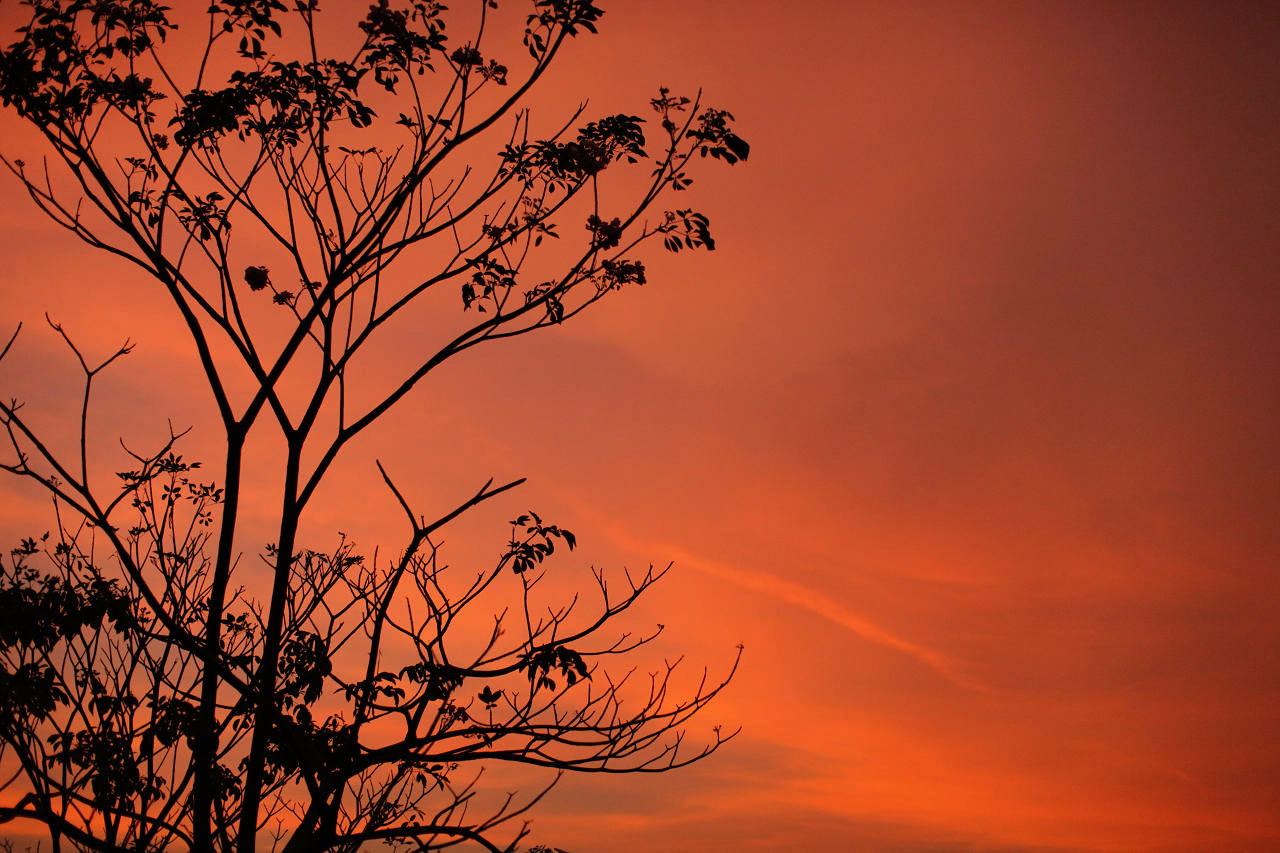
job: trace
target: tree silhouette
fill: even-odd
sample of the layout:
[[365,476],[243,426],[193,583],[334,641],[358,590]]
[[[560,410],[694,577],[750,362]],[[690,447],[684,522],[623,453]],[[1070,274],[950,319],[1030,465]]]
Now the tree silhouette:
[[[26,818],[45,825],[55,850],[252,849],[268,840],[286,850],[353,850],[375,841],[406,849],[514,849],[528,830],[514,823],[546,790],[482,809],[471,767],[506,761],[561,771],[654,772],[680,767],[713,752],[730,733],[686,750],[682,726],[724,687],[736,667],[674,698],[667,664],[643,682],[606,672],[605,659],[633,651],[656,637],[606,627],[664,574],[663,568],[611,580],[596,571],[599,603],[589,616],[572,600],[546,608],[532,594],[553,552],[575,547],[574,534],[530,512],[519,515],[492,566],[469,576],[444,567],[436,532],[462,513],[520,484],[492,482],[430,521],[381,464],[376,467],[407,520],[408,538],[391,559],[364,556],[341,534],[330,547],[310,548],[298,536],[305,512],[339,453],[442,363],[474,346],[559,325],[619,289],[646,283],[637,249],[659,237],[670,251],[714,246],[705,215],[657,201],[690,185],[689,167],[706,157],[732,164],[749,154],[728,113],[661,89],[650,105],[657,121],[623,113],[586,120],[582,107],[545,139],[532,136],[526,97],[569,38],[595,30],[602,11],[590,0],[531,0],[511,66],[488,54],[496,3],[485,0],[463,14],[467,40],[449,39],[442,4],[425,0],[374,3],[356,27],[335,28],[312,0],[213,0],[207,11],[175,13],[153,0],[27,0],[30,18],[0,57],[0,99],[42,135],[50,155],[41,166],[2,160],[45,215],[89,245],[139,267],[177,309],[215,403],[226,442],[221,477],[209,483],[179,451],[180,430],[149,451],[132,451],[110,485],[94,474],[87,414],[95,381],[131,344],[96,362],[50,320],[83,371],[78,452],[66,457],[36,431],[17,400],[0,404],[10,449],[3,468],[48,490],[58,514],[53,531],[25,539],[0,564],[0,753],[6,796],[0,823]],[[238,568],[243,539],[245,443],[263,430],[280,440],[278,531],[261,555],[270,571],[260,588]],[[442,333],[370,403],[359,357],[401,316],[429,311]],[[505,595],[480,643],[463,617]]]

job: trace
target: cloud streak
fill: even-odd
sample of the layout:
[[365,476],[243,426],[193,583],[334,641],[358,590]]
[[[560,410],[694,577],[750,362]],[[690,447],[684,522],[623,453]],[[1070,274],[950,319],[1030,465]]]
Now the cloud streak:
[[[962,664],[939,651],[905,638],[872,622],[831,597],[796,582],[784,579],[765,571],[740,567],[695,556],[676,546],[666,543],[653,543],[647,547],[658,553],[669,555],[676,564],[757,592],[776,600],[807,611],[849,631],[866,641],[901,653],[926,666],[955,686],[968,690],[986,692],[988,688],[965,672]],[[631,547],[633,543],[620,543]]]

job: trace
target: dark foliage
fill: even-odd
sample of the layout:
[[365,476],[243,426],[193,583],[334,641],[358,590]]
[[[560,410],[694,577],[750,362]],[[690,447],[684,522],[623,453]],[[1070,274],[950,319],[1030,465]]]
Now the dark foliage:
[[[0,56],[0,100],[42,133],[50,158],[40,169],[2,160],[37,206],[68,233],[140,270],[177,310],[216,405],[226,451],[216,483],[176,452],[180,431],[149,452],[132,452],[111,484],[93,476],[100,447],[87,418],[96,378],[132,345],[94,363],[50,320],[84,373],[79,451],[67,458],[39,436],[17,400],[0,403],[0,421],[11,448],[0,467],[51,494],[58,514],[50,532],[24,539],[0,563],[0,751],[6,797],[0,820],[43,823],[56,849],[353,850],[375,843],[416,851],[463,845],[514,850],[528,831],[517,821],[545,791],[485,803],[475,769],[506,761],[560,772],[662,772],[706,757],[731,734],[686,749],[683,726],[729,682],[704,676],[677,698],[668,664],[647,676],[611,676],[603,663],[641,647],[658,634],[620,631],[614,622],[666,572],[653,568],[612,581],[593,568],[598,603],[547,603],[539,584],[578,539],[532,511],[518,516],[489,566],[450,570],[440,558],[438,531],[459,515],[523,482],[488,483],[430,522],[378,463],[377,470],[405,516],[406,536],[395,552],[362,553],[342,534],[327,548],[301,542],[299,524],[336,457],[443,362],[475,346],[556,326],[613,293],[648,280],[637,251],[659,237],[669,250],[715,247],[706,216],[690,208],[660,209],[658,199],[691,186],[688,168],[705,157],[732,164],[749,155],[728,114],[663,89],[651,103],[661,133],[636,114],[574,115],[550,136],[534,137],[523,99],[569,38],[596,31],[602,12],[591,0],[532,0],[513,59],[484,39],[492,0],[477,2],[466,40],[451,40],[442,3],[380,0],[350,27],[351,52],[338,58],[317,53],[323,18],[314,0],[213,0],[195,27],[156,0],[25,0],[30,17]],[[361,376],[357,357],[395,317],[444,288],[456,329],[423,347],[399,376]],[[244,540],[245,443],[263,431],[281,440],[276,541],[262,548]],[[554,240],[572,256],[552,278],[525,270]],[[346,389],[373,381],[388,392],[358,410]],[[478,639],[461,614],[492,611],[492,634]],[[257,551],[268,571],[246,572],[244,551]],[[307,395],[285,399],[279,388],[306,383]],[[423,274],[423,248],[437,265]]]

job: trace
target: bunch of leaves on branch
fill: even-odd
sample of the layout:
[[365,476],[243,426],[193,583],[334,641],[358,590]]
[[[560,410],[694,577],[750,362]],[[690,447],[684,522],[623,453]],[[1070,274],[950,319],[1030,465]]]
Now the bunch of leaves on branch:
[[[0,823],[45,829],[55,850],[354,850],[373,842],[419,851],[459,845],[513,851],[529,831],[522,817],[563,772],[666,772],[707,756],[732,735],[718,728],[690,748],[683,727],[727,685],[737,664],[675,692],[667,663],[645,677],[606,664],[649,643],[660,631],[623,631],[614,621],[666,573],[660,568],[616,575],[593,569],[595,593],[547,605],[536,587],[576,537],[531,511],[513,518],[506,544],[482,570],[449,569],[439,555],[439,531],[458,516],[522,483],[489,481],[457,503],[425,512],[379,459],[374,467],[407,531],[392,556],[361,553],[349,538],[309,547],[301,526],[336,458],[443,363],[473,347],[559,325],[617,291],[646,283],[643,247],[715,248],[705,214],[661,201],[692,184],[691,171],[706,159],[732,164],[749,155],[727,112],[661,89],[648,105],[653,115],[573,113],[548,135],[535,134],[527,96],[571,38],[595,31],[603,13],[591,0],[525,0],[522,43],[491,45],[497,2],[451,11],[431,0],[377,0],[358,21],[333,21],[315,0],[224,0],[173,10],[154,0],[24,0],[25,22],[0,54],[0,101],[40,135],[45,155],[39,165],[9,154],[1,160],[37,207],[57,226],[139,272],[174,310],[216,408],[222,454],[212,475],[179,453],[184,431],[170,427],[160,446],[103,451],[93,403],[94,385],[133,345],[95,357],[52,319],[48,323],[82,371],[78,445],[68,452],[37,428],[20,400],[0,402],[8,448],[0,466],[53,499],[56,521],[0,558]],[[427,308],[440,316],[399,374],[357,358],[390,332],[393,318]],[[546,787],[486,802],[476,769],[503,762],[547,768]],[[278,444],[277,470],[246,470],[246,444],[262,432]],[[249,506],[248,477],[273,477],[279,506]],[[253,545],[244,518],[269,513],[276,528],[269,546]],[[500,599],[487,638],[476,638],[472,612]],[[267,571],[247,572],[244,552],[256,551]],[[15,359],[16,329],[0,356]]]

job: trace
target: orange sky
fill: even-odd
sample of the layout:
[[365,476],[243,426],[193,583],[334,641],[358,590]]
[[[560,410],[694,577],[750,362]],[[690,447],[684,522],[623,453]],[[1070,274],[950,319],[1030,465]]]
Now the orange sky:
[[[531,480],[495,517],[531,505],[579,534],[579,559],[610,567],[677,560],[676,570],[635,621],[668,625],[660,653],[721,667],[746,643],[739,679],[703,722],[743,725],[742,737],[706,764],[670,776],[568,779],[536,815],[532,839],[582,853],[616,850],[1115,851],[1259,851],[1280,849],[1280,442],[1280,223],[1279,14],[1274,4],[647,2],[611,3],[598,37],[574,42],[536,101],[547,125],[583,97],[601,111],[642,111],[657,85],[706,90],[710,102],[733,110],[753,152],[748,165],[704,171],[694,188],[718,238],[714,255],[652,256],[649,281],[553,333],[475,351],[445,369],[343,459],[312,525],[392,539],[400,533],[370,460],[377,454],[429,503],[447,504],[491,476]],[[102,347],[127,333],[140,347],[106,390],[102,422],[122,433],[198,422],[195,445],[216,439],[209,400],[193,391],[194,360],[164,304],[125,271],[40,221],[10,180],[0,184],[0,319],[28,321],[21,350],[0,375],[56,424],[75,375],[38,319],[43,309]],[[11,518],[41,517],[10,482],[0,480],[0,503]],[[36,150],[14,135],[3,149],[33,161]]]

